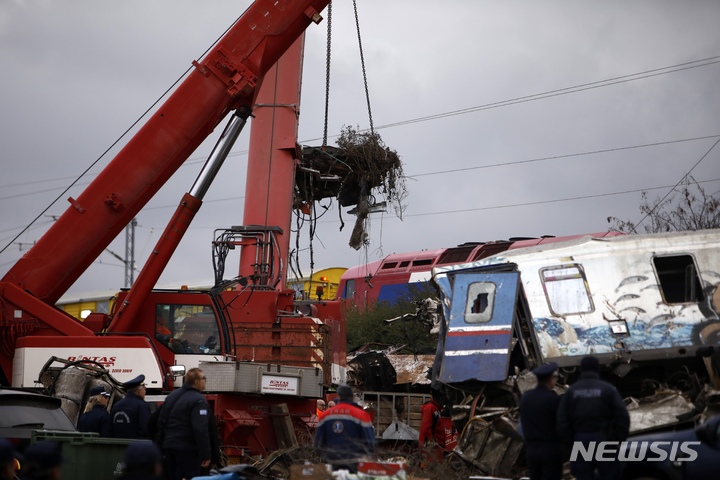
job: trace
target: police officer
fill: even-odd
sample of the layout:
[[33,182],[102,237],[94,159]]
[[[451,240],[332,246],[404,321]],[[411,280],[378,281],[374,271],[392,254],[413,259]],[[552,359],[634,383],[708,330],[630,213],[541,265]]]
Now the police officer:
[[[630,423],[628,411],[616,387],[599,379],[600,366],[598,358],[589,356],[581,360],[581,373],[579,379],[561,399],[557,419],[557,429],[563,440],[570,442],[582,442],[587,452],[588,442],[622,441],[627,438]],[[621,463],[616,461],[596,461],[594,455],[592,460],[587,461],[580,454],[575,461],[571,461],[571,471],[577,480],[600,478],[610,480],[621,478]]]
[[62,446],[59,442],[49,441],[42,441],[31,445],[25,450],[24,459],[19,475],[21,480],[60,480],[62,473],[62,464],[68,460],[62,454]]
[[553,362],[535,368],[532,372],[537,377],[537,387],[524,393],[520,402],[520,422],[525,442],[526,454],[526,462],[531,480],[558,480],[562,478],[563,456],[563,450],[561,441],[556,429],[556,417],[560,398],[553,390],[557,380],[557,364]]
[[148,427],[148,423],[151,415],[150,408],[144,400],[146,389],[144,382],[145,376],[140,374],[139,376],[125,383],[124,386],[127,390],[126,397],[114,404],[111,413],[113,425],[113,437],[118,438],[123,438],[138,439],[149,438]]
[[166,479],[171,480],[177,480],[199,476],[202,469],[209,466],[212,458],[211,441],[209,434],[209,426],[211,411],[207,402],[201,391],[205,390],[206,378],[201,369],[192,367],[185,375],[182,387],[172,392],[165,400],[158,421],[158,442],[161,446],[166,462]]
[[342,384],[337,390],[339,401],[337,405],[325,411],[317,426],[314,444],[324,461],[333,465],[333,469],[346,469],[353,473],[357,471],[357,463],[361,458],[374,452],[375,442],[374,432],[370,415],[357,404],[353,402],[353,393],[351,387]]
[[149,440],[139,440],[130,444],[125,451],[122,472],[120,479],[125,480],[162,480],[163,462],[162,454],[157,446]]
[[83,432],[96,432],[102,437],[112,437],[112,419],[107,410],[110,395],[103,386],[96,386],[91,389],[89,393],[90,397],[83,414],[78,421],[78,431]]

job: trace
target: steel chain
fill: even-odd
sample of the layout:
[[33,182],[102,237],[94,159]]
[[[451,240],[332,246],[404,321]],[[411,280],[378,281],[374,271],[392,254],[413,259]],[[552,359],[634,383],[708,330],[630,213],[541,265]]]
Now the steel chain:
[[357,4],[356,0],[353,0],[353,4],[357,31],[361,63],[362,70],[366,97],[367,103],[370,127],[370,132],[374,134],[373,118],[372,117],[370,99],[365,65],[364,60],[363,48],[362,47],[359,19],[357,8]]

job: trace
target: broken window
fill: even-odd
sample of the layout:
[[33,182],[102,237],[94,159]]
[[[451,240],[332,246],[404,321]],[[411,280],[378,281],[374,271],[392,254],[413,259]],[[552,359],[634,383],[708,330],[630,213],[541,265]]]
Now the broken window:
[[581,265],[575,264],[541,269],[540,274],[547,301],[551,312],[556,315],[562,315],[586,313],[590,312],[594,309],[586,279]]
[[672,256],[655,257],[653,261],[663,299],[667,304],[690,303],[697,303],[704,300],[704,295],[701,282],[692,255],[678,255]]
[[465,318],[465,323],[487,323],[492,319],[496,288],[496,284],[491,282],[476,282],[468,285]]

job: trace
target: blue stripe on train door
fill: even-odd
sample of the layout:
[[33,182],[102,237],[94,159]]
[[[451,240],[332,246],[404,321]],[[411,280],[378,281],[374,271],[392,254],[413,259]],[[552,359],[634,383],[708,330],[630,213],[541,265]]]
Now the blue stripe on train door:
[[442,356],[442,362],[439,374],[439,380],[444,383],[454,383],[468,380],[491,381],[501,381],[506,378],[512,337],[513,320],[518,289],[519,272],[504,272],[502,273],[459,273],[454,275],[450,308],[446,310],[447,329]]

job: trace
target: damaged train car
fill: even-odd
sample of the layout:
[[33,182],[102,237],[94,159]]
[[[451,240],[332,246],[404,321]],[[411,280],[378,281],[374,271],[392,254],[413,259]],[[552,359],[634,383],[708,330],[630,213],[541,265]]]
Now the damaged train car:
[[616,386],[626,400],[631,417],[631,434],[692,423],[715,407],[720,391],[720,230],[594,238],[590,237],[508,251],[473,263],[435,268],[432,279],[440,290],[443,316],[432,380],[454,394],[456,403],[465,404],[467,414],[458,453],[464,458],[496,474],[519,458],[522,442],[516,430],[518,396],[533,386],[530,369],[552,360],[560,366],[561,383],[573,384],[581,357],[594,354],[603,364],[602,376]]

